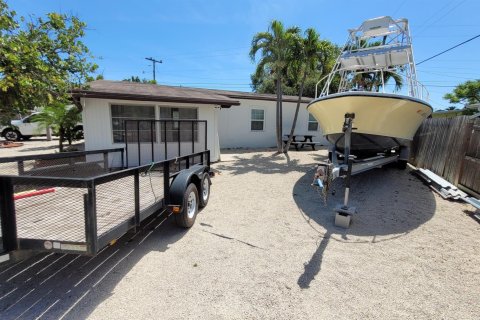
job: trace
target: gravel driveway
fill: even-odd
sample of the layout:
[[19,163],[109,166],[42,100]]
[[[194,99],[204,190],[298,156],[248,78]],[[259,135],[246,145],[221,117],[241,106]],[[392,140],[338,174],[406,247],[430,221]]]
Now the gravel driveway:
[[95,319],[476,319],[480,313],[478,298],[480,291],[480,224],[470,217],[474,207],[443,200],[406,171],[389,168],[374,170],[354,177],[352,183],[352,202],[359,210],[350,229],[345,230],[334,227],[332,207],[344,198],[340,180],[335,186],[335,195],[330,195],[326,204],[311,184],[315,163],[325,159],[326,151],[291,152],[288,158],[269,151],[257,152],[222,151],[222,162],[212,165],[216,172],[209,205],[200,213],[193,228],[185,231],[175,227],[171,218],[159,218],[133,238],[122,239],[93,258],[70,255],[40,255],[12,266],[0,268],[0,318]]

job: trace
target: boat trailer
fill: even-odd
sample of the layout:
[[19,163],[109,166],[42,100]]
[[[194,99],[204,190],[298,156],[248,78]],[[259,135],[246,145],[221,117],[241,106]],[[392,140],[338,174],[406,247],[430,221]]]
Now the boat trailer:
[[318,164],[313,184],[323,190],[325,194],[327,193],[332,181],[338,178],[345,178],[345,191],[343,204],[336,205],[334,210],[335,214],[335,225],[340,227],[347,228],[349,227],[353,216],[357,213],[356,207],[349,205],[349,199],[351,183],[351,176],[376,168],[380,168],[387,164],[399,161],[406,161],[408,157],[408,148],[400,148],[400,153],[395,153],[393,149],[391,154],[379,154],[373,157],[362,159],[358,159],[355,155],[351,154],[351,141],[352,131],[356,129],[352,126],[355,118],[355,113],[346,113],[342,130],[344,134],[344,150],[343,154],[337,151],[335,144],[329,152],[329,162]]

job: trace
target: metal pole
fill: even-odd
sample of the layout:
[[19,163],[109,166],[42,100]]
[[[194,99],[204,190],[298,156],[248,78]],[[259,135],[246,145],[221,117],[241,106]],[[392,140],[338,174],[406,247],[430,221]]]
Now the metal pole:
[[[128,146],[127,129],[127,120],[124,120],[124,135],[125,145],[126,165],[127,169],[129,165],[128,160]],[[123,152],[122,154],[122,165],[123,163]]]
[[195,142],[194,135],[194,121],[192,120],[191,134],[192,144],[192,155],[194,152],[194,146]]
[[166,205],[170,204],[170,193],[169,195],[170,189],[170,167],[170,163],[169,161],[165,161],[164,163],[163,161],[163,169],[164,189],[164,204]]
[[151,134],[151,153],[152,157],[151,158],[153,164],[154,161],[154,137],[153,130],[154,122],[152,119],[151,124],[150,132]]
[[167,141],[168,143],[167,136],[167,132],[166,127],[167,123],[165,119],[163,122],[164,126],[164,141],[165,157],[165,161],[167,158]]
[[344,133],[344,153],[345,161],[348,161],[348,159],[350,155],[351,143],[352,123],[353,120],[355,116],[355,114],[351,113],[352,114],[349,113],[345,114],[345,120],[343,129]]
[[181,122],[177,121],[178,127],[177,125],[178,129],[177,128],[178,136],[178,157],[182,156],[181,155],[181,151],[180,136],[180,123]]
[[141,121],[137,120],[137,137],[138,161],[138,166],[142,165],[141,164],[141,156],[140,139],[140,122]]
[[87,247],[87,252],[92,255],[96,254],[98,249],[97,244],[97,234],[96,199],[96,190],[94,181],[90,181],[88,188],[88,193],[84,195],[84,201],[85,223],[85,232]]
[[346,184],[344,202],[344,208],[348,208],[349,193],[351,177],[352,168],[353,160],[353,155],[350,155],[348,159],[348,166],[346,180]]
[[207,124],[207,123],[205,120],[204,124],[205,122],[205,150],[209,149],[208,148],[207,139],[208,136],[207,135],[207,127],[208,129]]
[[134,195],[135,221],[135,225],[137,228],[140,224],[140,194],[139,171],[137,168],[134,172]]

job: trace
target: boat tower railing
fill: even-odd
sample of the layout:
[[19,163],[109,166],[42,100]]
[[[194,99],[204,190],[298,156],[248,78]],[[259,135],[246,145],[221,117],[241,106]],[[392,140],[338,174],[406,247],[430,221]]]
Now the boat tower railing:
[[[316,84],[315,91],[315,98],[319,98],[333,93],[338,93],[352,91],[372,91],[356,87],[355,88],[356,82],[344,80],[347,72],[352,72],[352,68],[341,68],[321,78]],[[427,102],[429,101],[429,93],[426,87],[422,83],[417,80],[412,78],[407,74],[401,74],[392,69],[384,69],[381,68],[377,69],[371,69],[362,71],[354,70],[355,75],[364,74],[378,74],[380,77],[381,83],[378,87],[378,91],[376,92],[398,94],[398,91],[394,90],[387,91],[385,87],[395,84],[384,83],[384,73],[394,73],[403,79],[402,83],[407,83],[409,87],[408,90],[409,96],[423,100]],[[336,78],[335,75],[340,76],[340,85],[337,92],[331,92],[331,87],[333,82]],[[322,90],[319,92],[318,88],[325,80]]]
[[[428,100],[429,95],[424,85],[417,81],[415,64],[409,27],[407,18],[395,20],[388,16],[365,20],[358,28],[349,30],[348,38],[330,73],[318,81],[315,92],[316,98],[331,94],[332,84],[335,83],[336,93],[351,91],[367,91],[354,76],[373,73],[376,83],[370,85],[370,91],[384,93],[388,84],[384,83],[385,74],[394,74],[402,78],[402,84],[407,86],[407,95],[422,100]],[[318,85],[323,82],[323,88],[318,95]],[[392,90],[394,94],[399,94],[397,90]]]

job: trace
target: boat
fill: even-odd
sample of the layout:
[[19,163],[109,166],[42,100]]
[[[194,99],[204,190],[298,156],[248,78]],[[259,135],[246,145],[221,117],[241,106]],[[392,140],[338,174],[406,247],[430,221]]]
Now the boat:
[[[358,28],[349,30],[348,39],[330,73],[318,82],[314,99],[308,104],[307,109],[317,120],[327,140],[331,142],[335,151],[343,153],[347,143],[349,147],[348,152],[358,158],[366,158],[393,152],[401,152],[404,158],[408,156],[410,143],[423,120],[431,115],[432,108],[428,101],[428,93],[424,86],[417,81],[411,37],[407,18],[395,20],[388,15],[364,21]],[[353,123],[350,141],[345,142],[346,115],[352,118]],[[322,90],[317,94],[318,85],[324,83]]]

